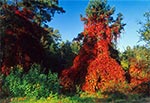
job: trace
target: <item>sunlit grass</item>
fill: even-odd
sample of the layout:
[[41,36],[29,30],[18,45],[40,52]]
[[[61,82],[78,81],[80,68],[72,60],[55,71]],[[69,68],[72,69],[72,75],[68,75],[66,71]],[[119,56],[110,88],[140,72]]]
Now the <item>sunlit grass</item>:
[[132,94],[122,98],[118,97],[117,96],[116,94],[108,95],[107,96],[99,93],[91,94],[86,93],[82,93],[79,95],[77,94],[73,96],[59,95],[52,96],[52,95],[46,98],[43,98],[37,99],[33,97],[32,98],[30,97],[19,97],[8,99],[12,102],[10,103],[141,103],[150,102],[150,98],[148,97],[143,97],[139,95]]

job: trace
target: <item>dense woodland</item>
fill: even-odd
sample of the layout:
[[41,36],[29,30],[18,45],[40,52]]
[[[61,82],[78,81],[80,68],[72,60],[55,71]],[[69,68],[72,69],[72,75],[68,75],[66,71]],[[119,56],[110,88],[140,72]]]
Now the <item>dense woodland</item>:
[[[0,97],[3,102],[10,101],[15,103],[19,101],[23,101],[29,98],[35,98],[41,102],[43,101],[46,103],[52,102],[57,103],[80,103],[87,102],[93,103],[117,101],[117,99],[128,102],[133,99],[135,100],[144,97],[150,96],[150,12],[146,10],[143,14],[145,21],[140,21],[141,28],[137,31],[140,35],[139,41],[144,42],[139,45],[135,45],[132,49],[129,45],[122,53],[116,48],[117,41],[121,35],[121,33],[126,25],[123,21],[122,14],[119,12],[115,19],[114,16],[115,8],[109,6],[106,0],[90,0],[85,12],[86,14],[84,18],[81,14],[81,20],[84,24],[84,31],[81,31],[73,41],[63,41],[57,28],[50,27],[47,23],[54,19],[56,13],[60,14],[65,12],[64,8],[59,6],[59,0],[12,0],[11,2],[6,0],[0,0]],[[104,99],[104,102],[99,100]]]

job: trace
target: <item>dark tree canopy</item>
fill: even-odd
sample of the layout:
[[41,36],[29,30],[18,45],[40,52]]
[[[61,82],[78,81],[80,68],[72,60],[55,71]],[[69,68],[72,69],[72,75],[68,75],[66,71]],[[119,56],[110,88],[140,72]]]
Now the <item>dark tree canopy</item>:
[[44,47],[49,44],[49,45],[56,42],[59,37],[58,35],[59,35],[58,31],[54,31],[53,28],[48,27],[45,22],[48,22],[52,20],[52,18],[56,12],[58,13],[62,13],[66,12],[62,8],[58,6],[58,1],[56,0],[48,0],[44,1],[38,0],[9,0],[1,0],[0,3],[0,39],[1,43],[0,47],[2,52],[1,53],[1,62],[2,72],[5,72],[9,71],[10,66],[16,65],[18,64],[29,67],[30,63],[36,62],[41,64],[45,60],[46,54],[45,49]]
[[[54,15],[56,12],[59,13],[63,13],[65,12],[62,7],[59,7],[58,4],[58,0],[1,0],[0,3],[1,6],[5,8],[6,6],[11,5],[11,7],[15,6],[13,7],[16,7],[14,9],[21,11],[27,12],[27,14],[23,16],[27,17],[26,18],[30,19],[34,22],[39,23],[39,24],[48,22],[52,20],[52,17],[54,17]],[[10,12],[11,10],[13,13],[13,8],[11,8]],[[4,14],[5,14],[5,12],[1,13]]]

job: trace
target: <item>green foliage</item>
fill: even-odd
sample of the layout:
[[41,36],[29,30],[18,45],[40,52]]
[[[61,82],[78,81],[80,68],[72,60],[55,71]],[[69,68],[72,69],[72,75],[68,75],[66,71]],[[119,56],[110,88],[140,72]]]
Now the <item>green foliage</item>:
[[11,92],[12,92],[14,96],[25,96],[23,94],[24,90],[23,92],[21,84],[22,81],[20,77],[21,77],[22,73],[22,70],[18,65],[15,69],[17,70],[13,70],[10,74],[10,75],[6,77],[4,87],[8,88],[6,87],[8,87]]
[[140,22],[139,24],[142,26],[140,30],[138,31],[141,36],[140,37],[141,41],[142,41],[146,42],[147,46],[150,46],[150,11],[145,13],[144,14],[145,22]]
[[[32,11],[34,15],[34,17],[33,21],[39,24],[41,24],[45,25],[47,24],[42,24],[50,21],[51,21],[53,16],[54,16],[55,13],[63,13],[65,12],[62,7],[59,7],[58,4],[58,0],[18,0],[20,1],[16,0],[11,0],[13,1],[6,0],[2,0],[4,1],[0,1],[0,5],[7,4],[15,6],[18,8],[23,9],[21,8],[26,8],[28,10]],[[29,18],[32,16],[28,16]]]
[[124,70],[128,70],[129,68],[129,61],[127,60],[123,60],[122,59],[121,64]]
[[79,42],[73,41],[71,45],[71,49],[73,53],[77,55],[78,54],[81,47],[81,44]]
[[58,49],[58,45],[61,39],[61,36],[58,30],[57,29],[55,30],[54,28],[50,27],[46,29],[48,32],[48,34],[47,35],[43,35],[40,40],[40,42],[45,49],[49,52],[55,54],[56,53]]
[[51,94],[55,94],[59,93],[60,85],[59,87],[59,82],[57,74],[49,72],[47,75],[40,72],[41,67],[39,65],[35,64],[34,63],[31,67],[31,68],[28,73],[24,73],[22,68],[18,66],[14,67],[11,72],[10,75],[7,76],[5,80],[4,88],[7,88],[10,92],[12,97],[13,96],[27,96],[40,98],[41,97],[47,97]]
[[134,57],[135,54],[133,52],[131,48],[131,47],[128,46],[124,52],[122,53],[120,53],[120,57],[121,65],[123,68],[123,69],[127,71],[129,69],[130,65],[130,59]]
[[107,0],[90,0],[90,1],[86,10],[87,17],[89,17],[98,16],[96,17],[100,16],[102,14],[106,13],[110,13],[107,15],[110,15],[114,13],[114,8],[112,8],[108,5],[107,4]]
[[150,49],[145,47],[146,46],[134,46],[133,48],[129,47],[127,47],[127,48],[124,52],[120,54],[121,62],[121,64],[124,69],[124,70],[128,70],[131,64],[131,63],[135,63],[130,61],[133,61],[134,58],[138,64],[141,64],[146,66],[142,69],[146,68],[144,69],[149,71],[150,65],[150,57],[149,52],[150,54]]
[[61,42],[59,45],[59,58],[61,58],[63,68],[64,68],[68,67],[72,65],[73,60],[78,53],[80,49],[81,46],[79,42],[73,42],[75,41],[71,42],[67,41],[65,42]]
[[0,99],[2,95],[2,84],[3,80],[3,76],[0,72]]

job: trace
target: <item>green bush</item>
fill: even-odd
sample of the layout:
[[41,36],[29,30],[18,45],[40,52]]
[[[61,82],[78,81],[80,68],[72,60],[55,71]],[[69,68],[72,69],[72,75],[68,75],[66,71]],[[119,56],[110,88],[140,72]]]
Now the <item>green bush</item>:
[[0,99],[2,95],[2,86],[3,76],[0,72]]
[[7,88],[10,92],[11,96],[15,97],[22,96],[36,97],[38,98],[43,97],[47,97],[51,94],[55,94],[59,92],[59,88],[60,88],[59,84],[59,80],[57,74],[55,73],[50,72],[47,74],[45,74],[41,72],[40,71],[41,67],[39,66],[41,65],[33,64],[28,72],[29,73],[24,73],[22,68],[19,66],[14,67],[11,72],[5,79],[4,88]]

